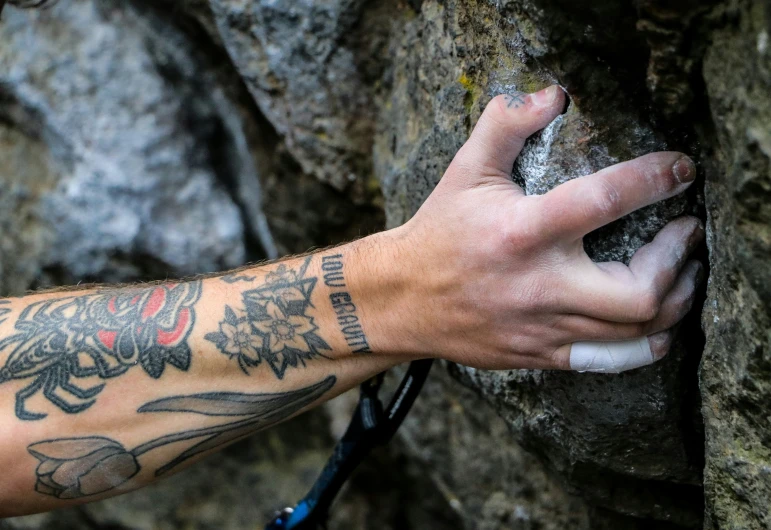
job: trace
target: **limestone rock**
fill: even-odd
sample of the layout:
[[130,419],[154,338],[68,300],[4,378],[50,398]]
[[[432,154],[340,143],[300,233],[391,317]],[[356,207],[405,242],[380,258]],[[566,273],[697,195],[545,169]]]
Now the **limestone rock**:
[[707,174],[706,195],[708,200],[711,277],[703,319],[707,342],[700,371],[706,438],[706,465],[704,478],[708,529],[758,529],[771,527],[771,424],[769,417],[771,394],[771,271],[768,264],[771,253],[771,54],[771,6],[762,2],[731,2],[722,14],[726,23],[716,33],[703,61],[714,131],[715,156]]
[[211,6],[224,44],[260,108],[286,142],[289,150],[305,171],[340,190],[351,189],[351,195],[360,200],[377,190],[377,183],[372,180],[370,159],[374,110],[370,100],[381,69],[380,63],[388,27],[381,20],[391,11],[390,3],[373,3],[362,0],[340,0],[279,2],[272,0],[249,2],[238,0],[211,0]]
[[[3,222],[19,244],[3,250],[4,272],[17,269],[14,274],[2,274],[5,291],[19,293],[45,270],[53,281],[99,278],[114,281],[140,277],[189,274],[234,266],[245,260],[244,228],[240,212],[220,181],[215,157],[245,157],[228,141],[229,123],[238,116],[201,69],[192,45],[149,13],[145,16],[126,6],[72,0],[47,10],[23,11],[7,8],[0,26],[0,87],[5,135],[12,146],[11,157],[3,156],[0,168],[3,186],[13,191],[2,198],[13,203],[2,210]],[[25,219],[40,236],[26,232],[28,226],[14,224],[13,219]]]

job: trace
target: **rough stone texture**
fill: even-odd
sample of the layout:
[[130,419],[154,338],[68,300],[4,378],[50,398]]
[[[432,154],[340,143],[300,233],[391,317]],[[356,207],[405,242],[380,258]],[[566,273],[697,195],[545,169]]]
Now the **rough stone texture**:
[[[36,161],[17,174],[12,167],[2,168],[3,180],[37,201],[30,214],[43,232],[50,232],[39,249],[22,245],[3,254],[6,260],[25,254],[31,262],[16,277],[4,275],[3,282],[9,292],[23,290],[42,269],[53,269],[67,280],[96,277],[112,280],[167,273],[186,274],[236,265],[244,260],[243,227],[238,209],[218,179],[212,158],[232,146],[213,137],[227,134],[227,120],[237,112],[210,92],[217,90],[205,78],[192,82],[200,67],[189,44],[171,30],[161,39],[156,35],[158,21],[121,6],[69,1],[50,10],[28,11],[7,10],[0,31],[0,88],[4,121],[11,124],[16,166],[25,166],[22,157]],[[17,219],[19,214],[3,208],[3,214]],[[34,241],[39,238],[26,233],[22,236]],[[244,153],[229,152],[234,158]]]
[[591,528],[586,506],[581,500],[566,493],[558,480],[532,455],[524,451],[511,437],[510,430],[506,423],[472,391],[462,386],[449,375],[459,376],[457,366],[441,364],[436,366],[412,412],[402,428],[399,445],[431,471],[429,477],[462,521],[463,527],[484,530],[576,529],[581,530]]
[[701,367],[701,379],[706,437],[707,463],[704,476],[707,505],[707,529],[742,529],[771,528],[771,423],[769,416],[771,394],[771,270],[768,265],[771,252],[771,109],[771,6],[767,2],[730,2],[721,15],[724,24],[715,32],[704,62],[704,72],[715,129],[713,141],[716,149],[706,185],[710,223],[709,241],[712,272],[703,320],[707,343]]
[[372,177],[370,158],[374,111],[370,100],[381,73],[379,69],[388,27],[382,21],[392,9],[390,2],[367,2],[363,0],[307,0],[288,2],[274,1],[214,0],[211,5],[223,41],[261,110],[285,139],[289,150],[305,171],[341,190],[351,188],[351,195],[361,200],[378,188]]
[[[0,35],[0,289],[17,293],[28,286],[85,279],[125,279],[202,271],[342,240],[377,228],[383,205],[389,227],[404,223],[428,196],[492,96],[513,90],[531,91],[558,81],[572,98],[566,113],[528,143],[512,176],[531,194],[656,149],[678,149],[693,154],[706,178],[682,198],[646,209],[587,237],[587,249],[595,260],[626,260],[667,221],[686,212],[708,218],[710,281],[701,336],[697,314],[685,323],[671,355],[658,365],[615,376],[528,371],[489,372],[439,365],[393,448],[379,452],[354,480],[337,509],[332,528],[605,529],[761,529],[771,527],[770,325],[771,121],[771,9],[766,0],[417,0],[385,2],[362,0],[205,0],[149,2],[64,0],[51,10],[26,12],[5,8]],[[12,528],[244,528],[264,519],[271,510],[297,498],[313,479],[332,442],[323,425],[338,433],[350,402],[344,399],[326,410],[244,443],[154,489],[61,514],[2,523]]]

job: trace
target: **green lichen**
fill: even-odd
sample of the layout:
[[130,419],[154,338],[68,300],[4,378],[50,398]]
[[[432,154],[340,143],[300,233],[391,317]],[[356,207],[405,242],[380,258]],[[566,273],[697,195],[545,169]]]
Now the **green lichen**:
[[467,116],[471,115],[474,107],[482,93],[481,87],[476,83],[464,72],[459,76],[458,81],[466,91],[466,95],[464,97],[464,106]]

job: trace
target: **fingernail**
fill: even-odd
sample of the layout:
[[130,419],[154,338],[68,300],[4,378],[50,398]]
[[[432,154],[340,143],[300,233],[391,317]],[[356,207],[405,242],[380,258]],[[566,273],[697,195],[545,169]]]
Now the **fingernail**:
[[683,183],[691,182],[695,179],[696,173],[696,169],[692,160],[686,156],[681,156],[674,164],[672,168],[673,173],[678,182]]
[[559,88],[557,85],[553,85],[531,95],[532,101],[538,106],[548,106],[554,103],[558,94]]
[[669,352],[674,334],[672,330],[662,331],[648,337],[649,345],[652,353],[656,361],[661,360]]

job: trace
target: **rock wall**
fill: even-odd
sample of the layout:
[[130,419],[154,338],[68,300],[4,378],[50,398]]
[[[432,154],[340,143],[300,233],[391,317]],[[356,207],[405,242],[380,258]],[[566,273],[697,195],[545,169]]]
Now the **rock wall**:
[[[531,194],[652,150],[681,149],[696,158],[702,176],[686,197],[650,207],[591,235],[585,244],[593,258],[626,260],[668,220],[687,212],[707,220],[709,245],[700,255],[712,267],[703,312],[684,322],[671,355],[658,365],[615,376],[533,371],[485,372],[454,365],[439,365],[394,446],[378,454],[354,480],[336,514],[333,528],[460,528],[492,530],[550,528],[758,529],[771,527],[771,426],[768,420],[771,391],[769,254],[771,206],[771,8],[765,0],[599,0],[326,0],[322,1],[228,0],[62,0],[52,8],[28,12],[8,7],[0,24],[0,278],[3,292],[20,292],[31,286],[96,279],[111,281],[203,272],[341,240],[382,227],[402,224],[421,206],[491,97],[510,90],[532,91],[558,81],[571,97],[567,112],[529,142],[513,170],[514,178]],[[0,523],[15,528],[137,528],[245,528],[301,495],[330,446],[348,404],[342,401],[274,432],[261,434],[200,466],[154,488],[56,516],[46,515]],[[243,489],[255,488],[257,502],[244,500]],[[318,432],[307,440],[296,432]]]

